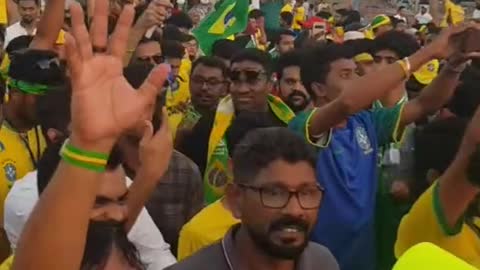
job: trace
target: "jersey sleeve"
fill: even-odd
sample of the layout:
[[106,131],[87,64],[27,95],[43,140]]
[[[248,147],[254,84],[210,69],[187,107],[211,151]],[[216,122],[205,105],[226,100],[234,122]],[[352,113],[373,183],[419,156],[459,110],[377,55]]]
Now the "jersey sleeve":
[[464,228],[465,224],[462,217],[454,228],[450,228],[447,224],[445,215],[440,202],[439,195],[439,185],[437,181],[416,201],[408,214],[404,216],[400,224],[395,245],[395,256],[398,258],[411,247],[422,242],[430,242],[442,248],[448,249],[451,245],[453,241],[461,241],[462,234],[460,235]]
[[316,109],[311,110],[303,112],[297,115],[289,124],[289,128],[303,138],[310,144],[314,146],[319,148],[323,148],[327,147],[330,141],[331,137],[331,130],[325,134],[321,134],[317,136],[310,134],[309,129],[309,124],[314,113],[315,113]]
[[[384,145],[391,142],[400,142],[402,139],[404,134],[403,130],[398,130],[405,102],[391,108],[378,107],[374,107],[371,111],[372,114],[379,145]],[[402,131],[402,134],[398,134]]]

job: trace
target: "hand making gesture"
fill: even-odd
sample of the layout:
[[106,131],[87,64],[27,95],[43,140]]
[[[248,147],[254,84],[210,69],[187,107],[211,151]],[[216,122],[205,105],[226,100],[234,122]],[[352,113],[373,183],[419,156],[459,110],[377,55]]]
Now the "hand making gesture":
[[67,35],[66,40],[67,61],[71,76],[72,90],[72,141],[80,147],[87,148],[92,147],[95,143],[96,150],[108,151],[122,132],[138,123],[151,117],[155,99],[169,72],[169,68],[165,65],[161,65],[155,68],[140,88],[135,91],[122,74],[122,58],[126,50],[127,41],[134,14],[132,5],[127,5],[122,12],[114,32],[109,39],[107,35],[108,0],[97,0],[91,28],[89,33],[84,22],[83,11],[78,3],[72,4],[70,12],[72,17],[72,35]]

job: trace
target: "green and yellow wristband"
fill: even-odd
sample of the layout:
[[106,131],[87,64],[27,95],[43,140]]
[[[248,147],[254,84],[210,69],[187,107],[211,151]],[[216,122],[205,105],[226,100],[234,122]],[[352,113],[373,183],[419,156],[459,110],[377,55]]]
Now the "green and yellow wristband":
[[12,79],[13,78],[8,78],[7,82],[10,88],[17,89],[27,94],[38,95],[43,95],[48,91],[49,87],[46,85],[34,83],[30,83],[25,81]]
[[96,172],[105,172],[105,171],[109,156],[108,154],[94,152],[82,150],[71,145],[68,138],[64,143],[60,151],[60,155],[63,160],[73,166],[85,169]]

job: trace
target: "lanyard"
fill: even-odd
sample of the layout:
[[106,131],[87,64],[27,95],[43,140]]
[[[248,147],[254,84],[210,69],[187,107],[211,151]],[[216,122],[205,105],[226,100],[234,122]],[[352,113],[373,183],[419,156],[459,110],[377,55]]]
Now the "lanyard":
[[28,136],[28,130],[26,133],[22,134],[17,132],[7,120],[4,120],[4,121],[8,128],[15,132],[16,132],[18,137],[26,148],[29,154],[32,163],[35,169],[36,167],[37,169],[37,160],[40,156],[40,142],[39,138],[38,127],[35,127],[35,131],[36,151],[37,155],[36,156],[34,155],[29,143]]

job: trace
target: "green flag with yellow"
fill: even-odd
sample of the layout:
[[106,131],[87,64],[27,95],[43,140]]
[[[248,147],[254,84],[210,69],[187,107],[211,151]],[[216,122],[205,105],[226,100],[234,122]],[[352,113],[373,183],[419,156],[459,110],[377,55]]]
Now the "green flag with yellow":
[[225,0],[219,5],[217,9],[205,18],[198,27],[193,30],[193,34],[197,39],[201,48],[205,55],[210,55],[212,46],[216,40],[223,39],[241,32],[244,31],[248,22],[249,0]]

